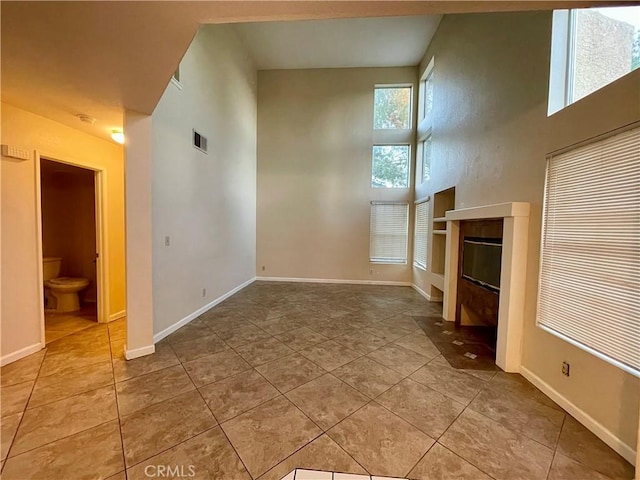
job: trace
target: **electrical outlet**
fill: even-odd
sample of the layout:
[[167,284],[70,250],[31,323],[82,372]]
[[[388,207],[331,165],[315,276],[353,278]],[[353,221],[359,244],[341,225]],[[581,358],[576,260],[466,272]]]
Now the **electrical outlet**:
[[562,365],[562,374],[568,377],[570,376],[570,364],[566,362],[563,362]]
[[170,246],[170,236],[165,236],[165,246]]
[[265,271],[266,270],[266,266],[264,264],[262,267],[262,271]]
[[205,297],[206,295],[206,289],[202,289],[202,297]]
[[373,275],[374,272],[373,269],[369,269],[369,274],[372,275]]

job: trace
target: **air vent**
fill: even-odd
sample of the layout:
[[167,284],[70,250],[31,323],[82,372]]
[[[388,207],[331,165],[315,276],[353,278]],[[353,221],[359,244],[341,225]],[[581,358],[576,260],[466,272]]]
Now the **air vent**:
[[196,131],[194,129],[193,132],[193,146],[198,149],[206,153],[207,151],[207,138],[202,135]]

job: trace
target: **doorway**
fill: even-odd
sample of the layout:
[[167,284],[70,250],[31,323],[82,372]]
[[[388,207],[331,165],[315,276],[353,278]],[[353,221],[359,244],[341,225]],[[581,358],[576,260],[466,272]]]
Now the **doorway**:
[[104,274],[101,255],[102,221],[100,192],[101,172],[78,165],[42,157],[39,164],[40,243],[42,297],[42,337],[45,344],[93,326],[98,322],[105,322]]

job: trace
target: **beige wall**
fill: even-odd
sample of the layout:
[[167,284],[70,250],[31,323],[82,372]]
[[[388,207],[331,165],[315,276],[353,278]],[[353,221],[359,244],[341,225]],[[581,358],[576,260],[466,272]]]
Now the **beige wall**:
[[[256,166],[256,72],[252,62],[231,26],[208,26],[201,29],[181,62],[180,71],[182,90],[170,83],[152,116],[153,180],[153,284],[154,334],[161,332],[255,276]],[[208,138],[208,155],[192,147],[191,139],[193,127]],[[165,246],[165,236],[170,236],[170,246]]]
[[96,265],[95,260],[96,246],[95,198],[94,171],[68,166],[41,158],[41,194],[42,216],[42,249],[44,257],[62,257],[60,276],[84,278],[89,279],[90,285],[79,294],[82,300],[95,303],[97,298],[96,279]]
[[[42,294],[43,287],[37,280],[38,265],[41,261],[37,254],[36,203],[36,175],[35,158],[25,161],[18,161],[2,157],[2,176],[2,324],[2,357],[40,343],[40,315],[38,299]],[[33,151],[37,149],[42,156],[75,163],[91,168],[106,170],[110,285],[109,290],[109,311],[111,315],[125,310],[124,220],[123,169],[122,148],[113,142],[106,141],[3,103],[2,108],[2,143],[18,146]]]
[[[551,12],[536,13],[445,16],[423,60],[423,67],[435,54],[432,180],[417,187],[416,197],[420,197],[452,186],[456,186],[456,208],[477,206],[503,202],[523,201],[531,203],[531,211],[526,296],[523,365],[633,450],[637,443],[639,380],[537,328],[535,323],[543,191],[546,153],[640,119],[638,91],[639,72],[623,79],[548,119],[546,115],[551,25]],[[426,289],[432,281],[428,274],[414,269],[414,283]],[[571,378],[561,375],[561,361],[571,362]]]
[[407,265],[377,265],[369,263],[369,234],[370,200],[411,200],[411,189],[375,189],[371,187],[371,160],[373,139],[373,93],[375,84],[416,83],[416,68],[406,68],[373,68],[263,71],[259,72],[258,104],[258,165],[257,272],[259,276],[274,277],[411,282],[411,268]]

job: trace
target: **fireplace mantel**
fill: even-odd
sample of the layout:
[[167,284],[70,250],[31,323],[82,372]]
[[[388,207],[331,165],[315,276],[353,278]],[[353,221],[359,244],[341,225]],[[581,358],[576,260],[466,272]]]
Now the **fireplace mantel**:
[[519,372],[521,361],[528,241],[528,235],[530,204],[525,202],[511,202],[446,211],[445,219],[447,223],[447,245],[445,258],[443,316],[445,320],[454,321],[457,295],[457,280],[460,234],[460,222],[470,220],[503,219],[503,244],[502,248],[500,293],[498,319],[498,336],[496,352],[496,365],[508,372]]

